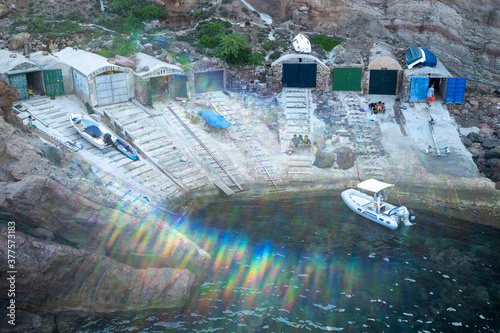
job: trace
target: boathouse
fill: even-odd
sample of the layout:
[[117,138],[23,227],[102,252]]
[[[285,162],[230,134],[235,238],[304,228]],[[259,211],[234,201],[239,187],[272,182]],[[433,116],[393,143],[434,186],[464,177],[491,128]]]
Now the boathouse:
[[388,56],[374,58],[368,65],[368,71],[366,71],[366,82],[368,82],[368,89],[364,89],[368,94],[391,95],[398,95],[398,84],[402,79],[403,73],[403,69],[399,63],[395,58]]
[[29,55],[30,59],[39,66],[42,70],[44,84],[46,95],[49,96],[68,94],[74,93],[74,89],[72,75],[72,68],[67,64],[46,51],[37,51]]
[[135,84],[135,96],[138,101],[144,105],[151,105],[153,99],[160,97],[170,96],[172,98],[187,98],[187,76],[183,74],[181,67],[167,63],[156,58],[143,53],[139,53],[135,56],[136,68],[134,72]]
[[226,86],[226,79],[225,74],[226,70],[221,62],[213,59],[204,58],[194,63],[193,68],[193,76],[194,90],[195,94],[205,93],[207,92],[224,91]]
[[41,69],[37,64],[23,56],[22,54],[8,51],[6,50],[0,50],[0,78],[19,91],[19,100],[25,100],[30,98],[30,93],[41,95],[45,94],[45,91],[43,83],[43,78]]
[[328,89],[330,80],[330,70],[328,66],[315,56],[308,54],[290,53],[282,56],[270,64],[273,74],[273,87],[278,91],[284,88],[309,88]]
[[54,55],[72,67],[72,74],[75,94],[92,107],[102,106],[126,101],[134,97],[134,79],[130,68],[123,67],[109,63],[106,58],[95,54],[74,48],[67,47]]
[[403,86],[403,94],[402,92],[403,101],[414,102],[425,102],[428,88],[432,85],[434,85],[436,99],[446,103],[463,103],[464,99],[466,80],[465,78],[454,78],[440,61],[438,60],[435,67],[426,66],[422,67],[417,66],[410,69],[404,69]]

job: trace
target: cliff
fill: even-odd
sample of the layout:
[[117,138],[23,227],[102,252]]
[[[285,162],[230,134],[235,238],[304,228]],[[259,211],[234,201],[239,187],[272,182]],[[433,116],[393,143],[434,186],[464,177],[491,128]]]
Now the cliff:
[[[0,253],[7,259],[7,222],[12,221],[15,225],[15,235],[16,269],[19,273],[16,282],[16,305],[19,310],[42,313],[72,310],[87,311],[117,311],[122,310],[181,306],[189,295],[189,291],[211,260],[210,256],[183,235],[172,229],[166,216],[155,214],[145,214],[132,204],[124,205],[108,189],[92,176],[89,166],[71,155],[41,142],[17,123],[11,109],[12,103],[17,97],[17,92],[0,80],[1,110],[0,133]],[[0,286],[1,290],[8,290],[8,280],[2,279]],[[8,271],[7,262],[3,259],[0,268],[3,272]],[[2,305],[2,317],[7,308]]]

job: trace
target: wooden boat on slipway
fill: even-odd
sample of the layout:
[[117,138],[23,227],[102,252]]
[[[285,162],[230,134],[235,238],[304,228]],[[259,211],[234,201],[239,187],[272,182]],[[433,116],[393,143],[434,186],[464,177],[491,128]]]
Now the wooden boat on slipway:
[[386,190],[395,185],[386,183],[373,179],[369,179],[358,184],[356,188],[346,190],[341,193],[341,197],[348,207],[358,214],[370,220],[389,228],[393,230],[398,228],[401,223],[408,226],[415,224],[410,222],[415,219],[414,211],[409,210],[404,206],[396,206],[386,202],[387,195]]
[[114,142],[116,140],[116,136],[102,125],[90,118],[81,114],[71,114],[70,119],[71,123],[80,135],[90,143],[99,149],[104,149],[110,146],[109,143],[104,142],[104,135],[109,134]]
[[104,149],[110,147],[112,147],[119,151],[131,159],[135,161],[139,159],[139,155],[135,149],[126,141],[122,139],[109,130],[104,126],[93,120],[92,119],[81,114],[70,114],[70,121],[75,128],[86,140],[99,149]]

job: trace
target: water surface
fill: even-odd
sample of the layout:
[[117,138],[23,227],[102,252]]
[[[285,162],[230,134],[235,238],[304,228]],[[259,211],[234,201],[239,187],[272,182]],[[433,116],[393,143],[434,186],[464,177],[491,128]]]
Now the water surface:
[[138,332],[301,332],[305,331],[388,332],[498,332],[500,301],[500,230],[417,210],[417,225],[393,231],[360,217],[345,206],[339,197],[306,195],[300,198],[252,201],[248,202],[231,200],[208,206],[175,226],[207,250],[214,259],[213,269],[206,274],[201,285],[182,309],[161,309],[96,317],[90,314],[78,320],[79,329],[85,332],[108,330]]

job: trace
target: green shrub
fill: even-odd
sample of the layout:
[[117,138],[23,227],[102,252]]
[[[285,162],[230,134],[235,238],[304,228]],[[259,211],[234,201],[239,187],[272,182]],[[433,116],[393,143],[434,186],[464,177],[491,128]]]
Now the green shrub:
[[201,39],[200,37],[199,43],[200,41],[200,45],[206,48],[211,48],[215,45],[214,44],[213,38],[208,35],[203,35]]
[[265,60],[264,55],[260,54],[262,53],[254,52],[256,53],[252,53],[247,62],[252,65],[259,65],[263,64]]
[[224,60],[231,65],[239,65],[247,63],[249,59],[251,52],[251,48],[249,44],[246,36],[234,32],[227,35],[222,36],[220,43],[216,47],[216,52],[217,56]]
[[224,31],[225,27],[222,20],[215,20],[213,21],[202,24],[201,23],[198,27],[198,31],[197,35],[199,39],[200,38],[204,35],[209,35],[207,36],[213,37],[218,34]]
[[197,115],[193,116],[191,119],[191,123],[194,124],[199,124],[201,121],[201,117]]
[[138,0],[109,0],[108,7],[113,13],[117,14],[118,17],[105,22],[110,23],[107,27],[123,33],[130,33],[135,31],[142,30],[144,26],[143,22],[157,19],[161,19],[167,16],[166,11],[152,4],[145,4],[144,1]]
[[267,42],[263,44],[263,49],[267,51],[271,51],[270,50],[278,48],[277,47],[277,43],[274,41],[267,41]]
[[29,28],[29,30],[35,33],[39,33],[42,34],[51,31],[51,29],[50,25],[46,23],[44,19],[41,17],[37,17],[30,21]]
[[311,43],[314,44],[321,46],[326,52],[330,52],[334,47],[342,43],[343,42],[335,38],[321,34],[317,35],[312,35],[311,38]]
[[281,56],[281,52],[279,51],[275,51],[271,54],[270,54],[269,58],[272,60],[276,60],[277,59]]

